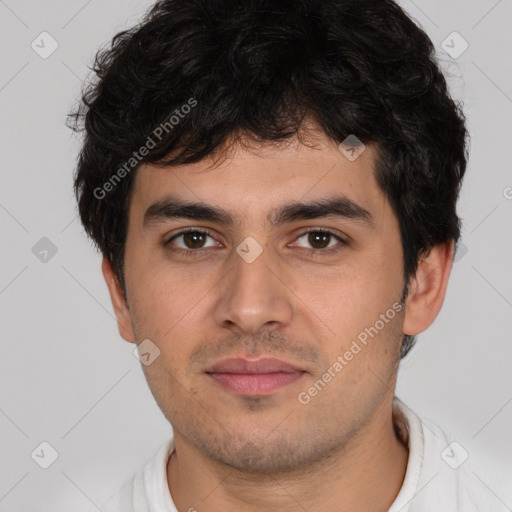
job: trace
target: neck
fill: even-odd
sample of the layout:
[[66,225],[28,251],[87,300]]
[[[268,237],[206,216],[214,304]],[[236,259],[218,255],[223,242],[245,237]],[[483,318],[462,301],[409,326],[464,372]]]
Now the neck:
[[167,478],[174,502],[180,511],[203,510],[218,512],[229,510],[243,510],[249,512],[312,510],[341,510],[345,512],[365,510],[387,510],[392,504],[402,485],[405,474],[408,454],[407,449],[397,436],[393,424],[391,400],[384,402],[369,423],[356,434],[346,446],[314,465],[285,473],[265,474],[243,472],[217,463],[196,450],[178,431],[174,433],[175,450],[167,466]]

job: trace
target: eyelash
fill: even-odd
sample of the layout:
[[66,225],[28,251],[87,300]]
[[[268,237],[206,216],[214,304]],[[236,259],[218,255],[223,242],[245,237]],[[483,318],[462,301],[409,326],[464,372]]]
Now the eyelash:
[[[297,240],[302,237],[312,232],[326,234],[330,235],[338,240],[339,244],[333,248],[325,249],[310,249],[300,248],[309,252],[311,256],[317,257],[318,256],[323,256],[335,254],[349,244],[337,234],[329,230],[322,228],[310,228],[298,235]],[[208,251],[205,249],[176,249],[170,247],[170,243],[177,238],[188,233],[199,233],[213,237],[209,232],[202,229],[192,228],[187,229],[179,232],[174,235],[168,240],[163,243],[165,247],[172,252],[176,253],[180,253],[186,256],[198,257],[203,255],[203,253]]]

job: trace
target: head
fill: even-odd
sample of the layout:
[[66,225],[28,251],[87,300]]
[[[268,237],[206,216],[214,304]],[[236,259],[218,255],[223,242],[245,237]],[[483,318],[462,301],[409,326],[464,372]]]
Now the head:
[[[466,133],[463,115],[449,94],[430,39],[395,3],[387,0],[258,1],[170,0],[157,2],[139,25],[114,36],[111,46],[97,53],[94,69],[98,79],[85,88],[79,108],[69,117],[72,127],[85,133],[74,182],[82,223],[104,256],[103,268],[123,339],[137,344],[149,338],[161,355],[144,369],[150,388],[170,423],[189,443],[218,461],[255,470],[286,469],[310,462],[349,441],[393,393],[399,361],[410,351],[416,336],[433,322],[443,302],[460,227],[456,203],[466,165]],[[241,355],[250,357],[271,356],[286,360],[303,371],[299,381],[267,396],[234,396],[213,383],[207,371],[220,359]]]

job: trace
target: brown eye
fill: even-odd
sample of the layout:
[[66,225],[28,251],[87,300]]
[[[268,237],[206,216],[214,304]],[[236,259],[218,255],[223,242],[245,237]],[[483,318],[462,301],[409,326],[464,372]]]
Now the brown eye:
[[206,234],[199,232],[189,232],[182,235],[184,244],[189,248],[194,249],[201,248],[205,242]]
[[[298,241],[304,238],[306,245],[298,244],[298,246],[321,252],[330,253],[332,247],[336,247],[336,245],[346,245],[346,242],[338,236],[330,231],[316,229],[312,229],[298,237]],[[310,247],[306,247],[308,243]]]
[[316,249],[322,249],[327,247],[331,238],[331,235],[326,233],[320,232],[309,232],[308,235],[308,242]]
[[165,245],[174,245],[180,249],[187,250],[195,250],[202,249],[209,247],[215,246],[215,242],[209,245],[205,245],[208,238],[212,238],[208,233],[203,231],[197,230],[189,230],[177,234],[167,241]]

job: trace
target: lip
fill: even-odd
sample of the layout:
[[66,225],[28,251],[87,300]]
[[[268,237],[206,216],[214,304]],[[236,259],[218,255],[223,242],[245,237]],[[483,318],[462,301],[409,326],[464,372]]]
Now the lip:
[[263,358],[256,360],[249,360],[241,357],[225,359],[216,363],[205,372],[210,378],[226,390],[239,395],[250,396],[263,396],[274,392],[299,380],[304,375],[305,371],[291,364],[275,358]]
[[286,372],[290,373],[303,371],[301,369],[287,362],[274,358],[262,358],[255,360],[251,360],[241,357],[223,359],[216,363],[207,370],[206,373],[224,373],[247,374],[263,374],[279,372]]

